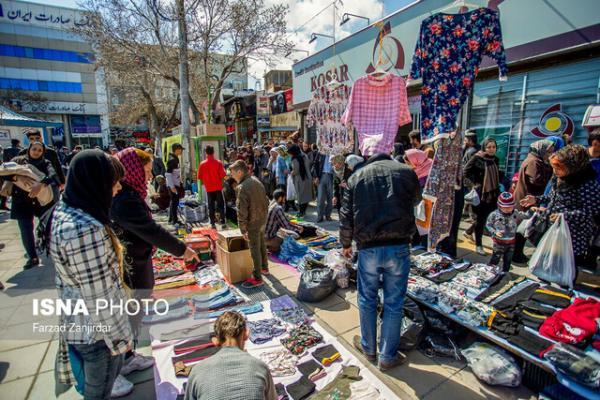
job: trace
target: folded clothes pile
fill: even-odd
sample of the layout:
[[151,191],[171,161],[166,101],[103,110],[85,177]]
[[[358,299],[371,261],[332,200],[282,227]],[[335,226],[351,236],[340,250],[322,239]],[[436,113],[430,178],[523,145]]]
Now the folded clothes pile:
[[502,269],[496,266],[484,264],[475,264],[466,271],[456,276],[451,282],[462,285],[469,288],[478,289],[484,289],[496,282],[502,275]]
[[600,303],[592,298],[584,299],[580,298],[576,298],[571,306],[556,312],[544,321],[539,330],[540,334],[556,341],[575,345],[580,344],[584,345],[598,330],[598,320],[600,320]]
[[547,359],[556,369],[575,381],[583,385],[596,389],[600,389],[600,362],[591,357],[579,349],[569,345],[561,343],[556,343],[547,350],[543,355],[544,359]]
[[424,278],[417,276],[413,275],[408,278],[408,290],[415,296],[424,301],[429,303],[436,304],[439,294],[439,290],[438,285]]
[[205,319],[212,319],[217,318],[223,314],[228,311],[233,311],[241,313],[247,315],[258,313],[263,311],[263,307],[262,304],[257,302],[258,303],[246,303],[232,307],[223,308],[219,310],[207,312],[203,311],[197,311],[194,315],[194,319],[202,320]]
[[285,349],[278,349],[272,351],[264,352],[259,355],[259,359],[266,363],[268,365],[273,377],[281,377],[294,375],[296,372],[296,366],[298,361],[297,357],[293,356]]
[[152,262],[154,274],[155,278],[166,278],[172,276],[183,274],[185,271],[185,267],[183,259],[174,256],[159,249],[156,252],[152,258]]
[[445,312],[450,314],[462,309],[466,306],[467,302],[466,291],[463,287],[449,283],[444,283],[439,286],[439,293],[437,303],[441,310]]
[[270,305],[271,312],[279,319],[284,322],[293,326],[298,326],[310,323],[310,319],[306,314],[303,309],[299,307],[289,295],[285,295],[271,300]]
[[195,284],[196,280],[191,272],[185,272],[185,273],[178,275],[162,279],[155,279],[154,290],[160,290],[172,288],[176,288],[189,285]]
[[282,345],[295,355],[299,355],[304,353],[306,349],[314,346],[323,340],[322,335],[309,325],[303,325],[291,330],[288,337],[281,340]]
[[224,277],[219,267],[215,265],[212,265],[198,270],[194,272],[194,276],[198,285],[203,286],[214,284],[216,282],[224,282]]
[[262,344],[270,341],[274,338],[282,335],[286,332],[286,328],[282,325],[281,321],[275,318],[266,319],[257,321],[248,321],[247,325],[250,332],[249,338],[252,343],[257,344]]
[[299,243],[291,237],[286,237],[281,245],[280,250],[278,257],[283,261],[288,263],[291,265],[298,265],[303,258],[309,251],[308,246]]
[[449,269],[453,268],[453,262],[451,258],[434,253],[425,253],[411,257],[411,272],[420,276],[433,275]]

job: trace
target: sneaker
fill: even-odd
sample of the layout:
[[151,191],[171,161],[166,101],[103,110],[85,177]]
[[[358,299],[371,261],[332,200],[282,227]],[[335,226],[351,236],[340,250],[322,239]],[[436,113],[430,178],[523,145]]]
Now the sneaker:
[[245,288],[252,288],[259,287],[263,285],[263,281],[253,277],[246,280],[246,281],[242,283],[242,287]]
[[476,253],[483,256],[487,255],[487,254],[482,246],[476,246]]
[[114,382],[113,387],[111,393],[111,398],[116,398],[123,397],[131,393],[134,389],[134,385],[120,374],[119,374]]
[[406,355],[398,351],[396,359],[390,362],[384,362],[380,361],[378,366],[379,370],[383,372],[394,368],[402,364],[406,361]]
[[261,269],[262,276],[263,275],[269,275],[270,273],[268,268],[266,269]]
[[467,242],[474,243],[475,243],[475,240],[473,234],[469,234],[466,232],[464,232],[463,235],[463,240],[464,238]]
[[375,362],[376,360],[376,355],[374,354],[367,354],[364,349],[361,342],[361,338],[358,334],[353,337],[353,345],[355,349],[359,351],[362,355],[364,355],[367,360],[371,362]]
[[154,358],[149,356],[144,356],[138,353],[134,353],[132,357],[124,360],[123,365],[121,369],[120,374],[124,376],[129,374],[135,371],[141,371],[149,368],[154,365]]

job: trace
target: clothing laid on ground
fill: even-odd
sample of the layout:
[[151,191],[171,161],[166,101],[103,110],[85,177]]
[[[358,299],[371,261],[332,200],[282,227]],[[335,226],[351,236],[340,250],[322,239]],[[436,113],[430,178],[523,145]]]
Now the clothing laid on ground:
[[261,312],[263,309],[262,303],[251,303],[249,304],[244,304],[215,311],[207,313],[201,312],[195,314],[194,317],[196,319],[217,318],[223,314],[228,311],[233,311],[248,315]]
[[269,319],[262,320],[256,321],[248,321],[247,324],[250,334],[249,338],[252,343],[259,344],[265,343],[271,340],[276,337],[280,336],[286,332],[285,326],[282,326],[280,320],[273,318]]
[[273,310],[273,314],[278,318],[284,322],[294,326],[299,326],[308,323],[309,319],[304,310],[298,307],[292,307],[294,308],[282,309],[274,311]]
[[289,350],[292,354],[297,355],[303,354],[305,350],[314,346],[323,340],[322,335],[309,325],[303,325],[294,329],[289,332],[289,337],[280,340],[285,348]]
[[350,399],[352,394],[351,389],[351,384],[355,382],[363,379],[360,375],[360,368],[356,366],[343,366],[340,372],[333,381],[328,384],[315,395],[311,398],[315,400],[338,399]]
[[210,339],[200,337],[196,339],[190,340],[185,341],[174,346],[174,352],[176,355],[180,355],[191,352],[196,350],[200,350],[215,346]]
[[308,398],[316,390],[316,386],[313,382],[309,380],[303,375],[299,380],[286,386],[286,390],[292,400],[303,400]]
[[310,380],[314,382],[323,377],[326,376],[326,372],[321,365],[314,360],[309,360],[305,362],[298,364],[297,367],[298,371],[305,377]]
[[506,76],[507,68],[498,12],[487,8],[479,8],[469,12],[458,14],[437,13],[422,21],[413,59],[410,74],[411,79],[423,78],[423,85],[421,92],[421,138],[423,143],[429,143],[441,137],[447,137],[449,133],[456,129],[456,118],[474,83],[483,54],[497,61],[501,78]]
[[209,344],[211,345],[200,348],[197,348],[193,351],[172,357],[172,362],[174,365],[179,362],[182,362],[186,365],[192,364],[196,362],[210,357],[220,351],[221,347],[218,347],[211,343]]
[[317,143],[320,152],[324,154],[344,154],[351,153],[354,149],[354,135],[342,124],[341,119],[344,112],[347,106],[350,93],[350,88],[346,85],[342,85],[335,87],[324,85],[314,91],[312,97],[308,110],[306,122],[308,127],[316,127]]
[[192,370],[187,385],[185,399],[190,400],[202,399],[207,400],[273,400],[277,399],[274,383],[268,366],[263,362],[253,357],[246,352],[236,347],[221,347],[217,353],[208,359],[200,361]]
[[408,106],[406,84],[403,78],[394,74],[388,74],[381,78],[369,75],[357,79],[354,83],[347,107],[342,117],[342,123],[347,126],[351,122],[357,132],[360,152],[364,156],[369,156],[381,153],[388,154],[392,152],[395,139],[399,127],[411,122],[411,116]]
[[324,345],[326,346],[319,347],[312,352],[312,357],[324,366],[329,366],[334,362],[340,360],[341,362],[341,355],[337,349],[332,345]]
[[269,366],[271,372],[274,377],[281,377],[294,375],[296,372],[296,365],[298,361],[297,357],[293,356],[285,349],[280,349],[261,353],[258,358]]
[[428,251],[434,251],[439,243],[449,235],[452,225],[454,209],[454,205],[455,189],[460,188],[462,184],[462,165],[460,161],[462,154],[462,134],[457,132],[455,138],[447,138],[440,141],[436,152],[434,156],[433,163],[431,170],[422,194],[424,198],[434,202],[431,214],[431,219],[428,236]]

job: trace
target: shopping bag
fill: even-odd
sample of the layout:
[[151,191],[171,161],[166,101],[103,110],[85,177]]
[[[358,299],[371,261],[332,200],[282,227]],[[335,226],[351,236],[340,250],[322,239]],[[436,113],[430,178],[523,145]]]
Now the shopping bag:
[[543,236],[529,262],[529,269],[531,273],[544,280],[572,288],[576,270],[571,237],[568,225],[561,213],[558,218]]
[[471,191],[464,196],[465,203],[469,204],[473,206],[478,206],[480,203],[480,198],[476,190],[472,189]]
[[295,200],[296,196],[296,191],[294,186],[293,179],[291,175],[287,175],[287,190],[286,197],[288,201],[292,201]]

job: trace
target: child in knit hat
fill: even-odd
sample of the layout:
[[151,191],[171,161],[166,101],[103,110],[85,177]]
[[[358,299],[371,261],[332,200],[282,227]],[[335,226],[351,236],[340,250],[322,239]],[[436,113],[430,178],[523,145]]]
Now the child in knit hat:
[[519,224],[522,220],[528,217],[526,213],[516,210],[514,196],[508,192],[502,192],[498,198],[498,209],[491,213],[488,218],[486,226],[492,237],[493,245],[493,253],[490,262],[493,265],[498,265],[501,259],[503,259],[503,269],[506,273],[510,270],[511,262],[514,251],[516,231]]

